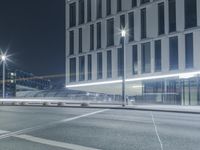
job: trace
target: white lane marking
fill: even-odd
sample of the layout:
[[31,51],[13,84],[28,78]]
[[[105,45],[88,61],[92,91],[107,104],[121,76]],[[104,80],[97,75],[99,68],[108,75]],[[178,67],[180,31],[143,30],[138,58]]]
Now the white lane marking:
[[72,144],[61,142],[50,140],[36,137],[28,135],[19,135],[15,136],[15,137],[25,140],[33,142],[47,145],[55,147],[63,148],[73,150],[100,150],[98,149],[92,148],[78,145]]
[[4,134],[9,132],[10,131],[0,130],[0,134]]
[[157,136],[161,149],[162,150],[163,150],[163,145],[160,137],[158,131],[155,121],[153,113],[151,111],[151,116],[155,130]]
[[65,119],[58,121],[53,122],[41,125],[40,125],[33,127],[28,128],[13,132],[5,133],[7,134],[0,135],[0,139],[9,138],[7,137],[15,136],[21,134],[27,133],[33,131],[47,127],[59,124],[71,121],[82,118],[86,117],[100,113],[110,110],[108,109],[104,109],[102,110],[101,110],[89,113],[82,115],[81,115],[74,117]]

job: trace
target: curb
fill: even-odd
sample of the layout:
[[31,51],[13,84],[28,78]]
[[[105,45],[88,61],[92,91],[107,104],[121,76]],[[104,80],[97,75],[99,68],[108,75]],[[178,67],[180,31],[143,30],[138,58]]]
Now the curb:
[[97,106],[87,105],[89,106],[85,105],[56,105],[58,106],[52,105],[20,105],[22,106],[18,105],[1,105],[3,108],[3,106],[24,107],[39,107],[44,108],[44,107],[61,108],[77,108],[98,109],[103,109],[120,110],[130,110],[145,111],[162,112],[177,113],[194,114],[200,114],[200,111],[193,111],[177,110],[161,109],[145,108],[124,107],[114,106],[113,107],[107,106]]

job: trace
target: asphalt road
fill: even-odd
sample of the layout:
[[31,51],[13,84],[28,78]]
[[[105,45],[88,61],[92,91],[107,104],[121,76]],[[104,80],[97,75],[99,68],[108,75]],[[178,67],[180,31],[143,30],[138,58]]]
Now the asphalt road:
[[24,107],[2,106],[0,108],[0,150],[94,150],[98,149],[109,150],[196,150],[200,149],[200,115],[194,114],[173,113],[161,112],[140,111],[128,110],[91,109],[81,108],[70,108],[38,107]]

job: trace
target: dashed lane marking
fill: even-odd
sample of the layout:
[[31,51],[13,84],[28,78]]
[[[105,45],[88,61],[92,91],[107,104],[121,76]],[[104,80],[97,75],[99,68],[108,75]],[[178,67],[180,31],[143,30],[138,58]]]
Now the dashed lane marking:
[[158,131],[155,121],[153,113],[151,111],[151,116],[155,130],[156,134],[157,137],[160,145],[161,150],[165,150],[163,148],[163,145],[160,137]]
[[25,140],[32,142],[38,143],[51,146],[56,147],[67,149],[74,150],[99,150],[99,149],[88,147],[78,145],[74,144],[67,143],[55,141],[42,138],[35,137],[28,135],[19,135],[15,136],[15,137]]

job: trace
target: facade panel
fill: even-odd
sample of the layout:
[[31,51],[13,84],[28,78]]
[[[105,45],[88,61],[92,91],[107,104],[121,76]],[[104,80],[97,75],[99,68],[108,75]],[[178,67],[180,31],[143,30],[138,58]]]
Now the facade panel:
[[[160,103],[193,104],[199,104],[199,83],[194,82],[199,80],[198,75],[200,71],[200,60],[199,62],[200,52],[199,48],[200,46],[200,2],[197,0],[110,0],[84,0],[84,5],[82,0],[71,0],[66,2],[67,5],[66,10],[67,15],[66,20],[67,25],[66,34],[66,74],[71,75],[66,77],[66,81],[67,87],[73,87],[73,85],[78,85],[90,83],[95,83],[121,80],[123,72],[123,51],[120,30],[124,28],[127,32],[125,40],[125,51],[127,60],[125,65],[126,69],[127,83],[127,94],[133,96],[133,93],[143,93],[136,98],[141,99],[141,95],[146,96],[142,99],[148,98],[150,94],[156,97],[151,98]],[[79,90],[86,90],[98,92],[109,92],[113,94],[121,94],[121,85],[112,83],[109,90],[108,85],[103,85],[90,88],[90,86],[79,88]],[[80,68],[84,68],[86,73],[84,78],[79,79],[80,72],[84,71]],[[84,67],[79,65],[79,58],[84,56]],[[152,77],[157,79],[154,83],[150,82]],[[84,13],[85,17],[79,18]],[[153,93],[149,90],[153,88]],[[197,92],[191,93],[193,91]]]

